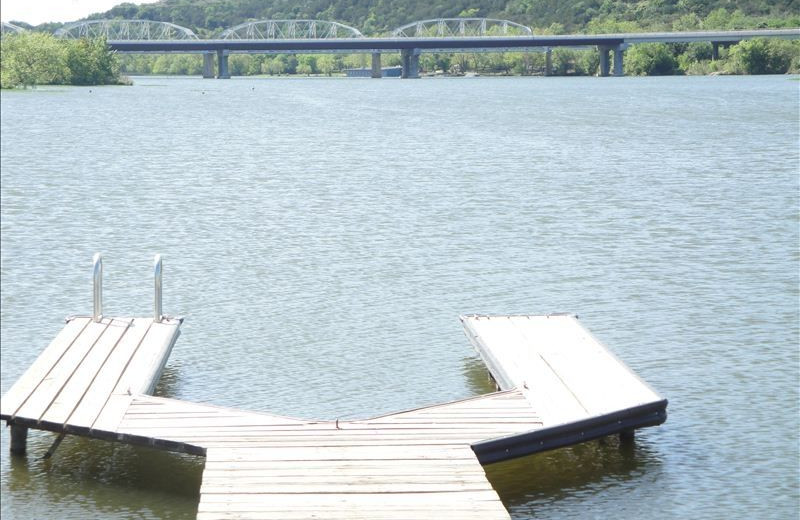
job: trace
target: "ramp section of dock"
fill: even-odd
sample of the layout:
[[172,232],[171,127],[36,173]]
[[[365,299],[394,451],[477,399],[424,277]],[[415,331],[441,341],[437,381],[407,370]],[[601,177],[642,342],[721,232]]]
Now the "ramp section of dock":
[[90,317],[69,318],[66,325],[44,351],[7,392],[0,403],[0,418],[19,427],[30,427],[62,433],[72,433],[93,436],[91,431],[114,431],[125,413],[134,395],[152,393],[179,333],[180,320],[167,318],[157,323],[151,318],[104,318],[96,320]]
[[535,430],[502,438],[482,441],[472,446],[482,463],[489,463],[568,445],[617,433],[629,435],[638,428],[660,424],[666,420],[666,401],[609,351],[572,315],[506,315],[502,316],[470,315],[461,317],[467,336],[487,367],[500,389],[518,388],[540,415],[542,425]]

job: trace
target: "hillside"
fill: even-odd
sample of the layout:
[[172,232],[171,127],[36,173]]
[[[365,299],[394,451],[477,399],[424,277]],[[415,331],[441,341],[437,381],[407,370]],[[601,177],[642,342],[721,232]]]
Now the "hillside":
[[603,32],[619,28],[624,30],[721,29],[800,26],[800,0],[509,0],[163,0],[154,4],[136,5],[126,2],[90,18],[123,18],[167,21],[188,27],[203,35],[210,35],[237,24],[254,19],[315,19],[337,21],[358,27],[365,35],[379,35],[412,21],[442,17],[471,16],[509,19],[535,28],[540,32]]

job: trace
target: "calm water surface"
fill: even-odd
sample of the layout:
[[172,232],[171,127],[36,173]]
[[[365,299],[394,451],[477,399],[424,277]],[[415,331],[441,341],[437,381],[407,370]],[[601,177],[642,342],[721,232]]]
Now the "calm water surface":
[[[682,78],[464,78],[435,80],[253,79],[220,80],[137,78],[133,87],[54,88],[2,93],[2,391],[6,391],[62,326],[64,315],[91,312],[91,257],[96,250],[105,253],[105,311],[120,315],[151,314],[153,253],[165,256],[164,312],[187,318],[158,391],[159,395],[303,417],[328,418],[363,417],[487,392],[486,376],[460,329],[459,313],[572,313],[671,402],[667,424],[641,432],[631,450],[597,442],[488,467],[486,472],[515,518],[797,518],[800,499],[798,483],[800,268],[797,77]],[[28,458],[10,459],[5,428],[0,453],[3,518],[192,518],[196,510],[203,459],[80,439],[67,439],[49,462],[40,460],[53,435],[31,432]]]

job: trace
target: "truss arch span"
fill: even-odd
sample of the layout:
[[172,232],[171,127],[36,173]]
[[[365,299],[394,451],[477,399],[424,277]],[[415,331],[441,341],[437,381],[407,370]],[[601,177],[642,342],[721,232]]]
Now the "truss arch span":
[[480,37],[503,36],[533,36],[532,28],[507,20],[484,18],[438,18],[434,19],[416,21],[394,29],[391,33],[393,37],[411,37],[415,38],[424,37]]
[[104,37],[108,40],[120,40],[124,41],[141,40],[191,40],[198,39],[197,35],[189,29],[172,23],[148,20],[102,19],[104,20],[90,20],[72,23],[64,26],[55,33],[56,36],[67,39],[74,39],[86,37]]
[[4,35],[9,34],[17,34],[21,33],[26,32],[26,29],[11,23],[7,22],[2,22],[2,29],[0,32],[0,34]]
[[320,39],[361,38],[365,37],[359,30],[353,27],[336,22],[317,20],[285,19],[283,20],[263,20],[247,22],[227,29],[219,36],[223,39],[258,40],[289,39]]

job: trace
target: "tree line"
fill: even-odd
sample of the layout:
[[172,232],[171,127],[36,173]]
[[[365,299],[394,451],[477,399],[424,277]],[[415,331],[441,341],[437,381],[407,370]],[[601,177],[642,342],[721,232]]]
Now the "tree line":
[[0,88],[27,87],[37,85],[90,85],[119,84],[126,81],[121,76],[118,56],[109,50],[104,39],[61,40],[48,33],[30,31],[16,34],[5,34],[0,42]]

